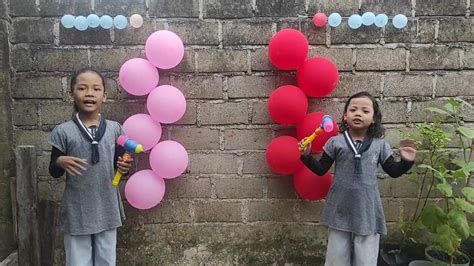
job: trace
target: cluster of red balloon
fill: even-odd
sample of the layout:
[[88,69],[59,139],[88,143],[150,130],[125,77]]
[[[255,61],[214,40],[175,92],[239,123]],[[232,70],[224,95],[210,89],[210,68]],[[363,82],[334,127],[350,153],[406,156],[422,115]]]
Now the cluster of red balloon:
[[149,162],[152,170],[144,170],[134,173],[128,180],[125,187],[125,195],[128,202],[137,209],[149,209],[161,202],[165,192],[165,183],[163,179],[171,179],[183,174],[188,164],[188,155],[184,147],[176,141],[165,141],[159,142],[162,132],[161,123],[167,124],[176,122],[184,115],[186,108],[186,101],[182,91],[172,86],[166,85],[158,86],[159,78],[158,68],[163,69],[170,69],[179,64],[184,55],[184,46],[181,40],[174,32],[163,30],[151,34],[145,43],[145,52],[147,59],[134,58],[127,61],[120,67],[119,78],[121,86],[130,94],[140,96],[148,95],[147,100],[147,109],[149,114],[136,114],[128,118],[123,125],[124,131],[128,137],[143,145],[144,151],[150,151]]
[[[337,67],[330,59],[316,56],[308,59],[309,45],[307,38],[302,32],[292,29],[283,29],[273,36],[269,44],[269,59],[274,66],[283,70],[296,70],[296,75],[298,86],[290,85],[285,85],[278,88],[271,94],[268,104],[268,109],[270,116],[275,122],[285,125],[295,124],[297,138],[289,136],[276,137],[269,145],[266,152],[266,161],[272,171],[278,174],[294,176],[294,187],[301,197],[308,200],[320,200],[326,196],[332,181],[332,175],[328,173],[321,177],[317,176],[304,166],[300,159],[300,153],[298,149],[298,141],[308,136],[320,126],[325,113],[321,112],[308,113],[308,97],[323,97],[332,92],[339,82],[339,75]],[[321,152],[323,146],[328,139],[338,134],[338,125],[334,122],[332,132],[323,132],[313,141],[312,152]]]

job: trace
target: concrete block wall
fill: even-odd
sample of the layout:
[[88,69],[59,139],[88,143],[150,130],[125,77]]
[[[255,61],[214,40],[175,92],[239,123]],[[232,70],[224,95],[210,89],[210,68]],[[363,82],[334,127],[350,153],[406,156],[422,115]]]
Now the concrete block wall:
[[[266,165],[264,156],[266,147],[274,136],[293,134],[293,128],[274,125],[267,112],[268,97],[277,86],[296,83],[294,73],[278,71],[268,61],[268,44],[272,35],[284,28],[297,28],[307,36],[311,46],[310,54],[330,57],[340,69],[340,84],[328,98],[311,100],[310,111],[327,111],[339,119],[345,100],[356,91],[367,90],[380,100],[388,138],[394,148],[398,146],[399,130],[409,130],[410,123],[426,121],[424,107],[442,103],[446,97],[459,96],[470,102],[474,101],[474,33],[471,12],[473,0],[231,0],[71,0],[67,1],[29,0],[2,0],[0,7],[0,25],[9,38],[0,38],[8,49],[1,50],[9,56],[5,70],[7,82],[2,88],[9,88],[5,101],[10,109],[13,141],[11,145],[34,144],[38,150],[41,198],[60,201],[64,182],[48,177],[49,147],[47,141],[49,133],[55,125],[69,119],[72,113],[72,105],[68,97],[68,86],[70,71],[89,65],[104,73],[107,78],[109,100],[104,109],[105,117],[122,122],[131,115],[146,111],[145,98],[132,96],[121,90],[118,80],[118,70],[127,59],[144,56],[144,44],[147,37],[156,30],[166,29],[176,32],[185,42],[185,57],[177,68],[160,72],[160,84],[171,84],[181,89],[187,98],[187,112],[179,122],[165,128],[161,139],[177,140],[189,151],[190,163],[185,175],[166,182],[167,189],[164,201],[152,210],[139,212],[128,206],[126,224],[119,232],[119,262],[125,265],[140,264],[200,263],[211,264],[296,263],[319,264],[324,253],[326,231],[318,222],[324,202],[307,202],[298,198],[293,188],[291,177],[272,174]],[[390,229],[388,240],[395,234],[397,221],[412,210],[417,190],[405,178],[380,180],[380,187]],[[80,32],[63,28],[59,19],[66,13],[77,15],[95,14],[124,15],[140,14],[146,19],[141,29],[112,30],[90,29]],[[406,29],[367,27],[352,31],[347,25],[347,16],[368,11],[390,15],[404,14],[410,18]],[[340,27],[317,29],[311,23],[312,14],[319,11],[327,13],[337,12],[346,17]],[[56,261],[59,265],[63,259],[59,236]],[[138,157],[139,168],[147,168],[146,157]]]
[[0,235],[2,236],[0,240],[0,261],[7,257],[15,248],[16,244],[15,237],[15,229],[12,214],[12,210],[10,180],[14,175],[15,168],[13,152],[11,103],[10,88],[10,70],[9,37],[10,33],[9,24],[9,18],[7,10],[7,4],[6,0],[1,0],[0,3],[0,126],[0,147],[2,154],[0,157]]

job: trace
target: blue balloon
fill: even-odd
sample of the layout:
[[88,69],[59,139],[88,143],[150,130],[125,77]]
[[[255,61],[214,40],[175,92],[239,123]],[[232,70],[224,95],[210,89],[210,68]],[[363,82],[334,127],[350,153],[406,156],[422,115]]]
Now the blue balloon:
[[375,17],[375,21],[374,22],[377,27],[384,27],[388,22],[388,16],[384,14],[380,14]]
[[89,27],[94,28],[98,27],[100,24],[100,20],[99,16],[98,16],[95,14],[91,14],[87,16],[87,20]]
[[404,28],[407,24],[408,20],[406,16],[402,14],[398,14],[392,19],[392,23],[395,28],[400,29]]
[[356,14],[349,16],[348,24],[351,29],[357,29],[361,27],[362,23],[362,17],[360,15]]
[[371,12],[365,12],[362,16],[362,24],[366,26],[369,26],[373,24],[375,20],[375,14]]
[[100,19],[100,26],[105,29],[109,29],[112,28],[113,24],[113,20],[110,16],[106,15],[103,15]]
[[122,15],[119,15],[114,17],[114,26],[118,29],[125,29],[127,27],[128,21],[126,17]]
[[64,15],[61,19],[61,23],[64,27],[70,29],[68,28],[73,28],[75,24],[75,17],[71,15],[67,14],[68,15]]
[[86,17],[82,16],[79,16],[75,18],[75,21],[74,26],[77,30],[81,31],[85,31],[88,27],[88,23]]
[[332,27],[336,27],[340,25],[342,20],[342,18],[340,14],[338,13],[333,13],[329,15],[328,20],[328,24]]

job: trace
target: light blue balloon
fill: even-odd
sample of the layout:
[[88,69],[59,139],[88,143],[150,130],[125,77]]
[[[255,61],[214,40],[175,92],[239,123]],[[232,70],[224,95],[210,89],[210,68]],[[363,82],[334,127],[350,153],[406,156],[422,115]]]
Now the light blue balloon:
[[392,23],[394,27],[398,29],[402,29],[402,28],[406,27],[408,20],[406,16],[402,14],[398,14],[392,19]]
[[333,13],[329,15],[328,20],[328,24],[332,27],[336,27],[340,25],[342,21],[342,18],[340,14],[338,13]]
[[81,31],[85,31],[88,27],[88,23],[86,17],[82,16],[79,16],[75,18],[75,21],[74,26],[77,30]]
[[89,27],[93,28],[97,28],[100,24],[100,20],[99,16],[98,16],[95,14],[91,14],[87,16],[87,20]]
[[386,26],[386,25],[388,22],[388,16],[384,14],[380,14],[375,17],[375,21],[374,22],[377,27],[382,27]]
[[369,26],[373,24],[375,20],[375,14],[371,12],[365,12],[362,16],[362,24],[366,26]]
[[74,27],[75,23],[75,17],[71,15],[67,14],[68,15],[64,15],[61,19],[61,23],[63,26],[64,27],[69,29]]
[[361,27],[362,23],[362,17],[360,15],[356,14],[349,16],[348,24],[351,29],[357,29]]
[[103,15],[100,19],[100,26],[105,29],[109,29],[112,28],[113,24],[113,20],[110,16],[106,15]]
[[128,21],[126,17],[122,15],[119,15],[114,17],[114,26],[118,29],[125,29],[127,27]]

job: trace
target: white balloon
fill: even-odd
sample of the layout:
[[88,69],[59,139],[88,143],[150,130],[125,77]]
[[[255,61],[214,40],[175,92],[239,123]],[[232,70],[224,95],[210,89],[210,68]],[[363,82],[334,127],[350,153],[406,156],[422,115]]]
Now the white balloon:
[[132,27],[136,28],[140,28],[143,24],[143,19],[141,15],[137,14],[133,14],[130,18],[130,23]]

